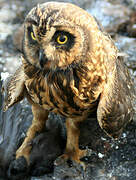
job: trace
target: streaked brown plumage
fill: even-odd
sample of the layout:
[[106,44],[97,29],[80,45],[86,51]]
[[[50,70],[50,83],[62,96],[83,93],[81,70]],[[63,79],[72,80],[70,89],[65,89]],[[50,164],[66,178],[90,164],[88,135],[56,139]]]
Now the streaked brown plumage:
[[2,90],[4,94],[4,105],[3,110],[5,111],[10,107],[16,103],[20,101],[24,98],[25,88],[25,79],[24,75],[23,66],[20,66],[15,72],[15,73],[7,78],[3,84]]
[[[74,5],[66,3],[49,2],[49,3],[42,4],[31,10],[25,20],[24,27],[23,54],[22,59],[23,69],[14,75],[15,79],[21,76],[21,80],[23,91],[19,91],[18,97],[22,96],[22,94],[27,97],[32,106],[32,110],[34,117],[32,124],[27,133],[27,136],[21,147],[16,151],[16,158],[23,156],[29,161],[29,155],[31,148],[31,146],[27,144],[34,138],[36,132],[42,130],[48,118],[49,110],[67,117],[66,123],[67,131],[67,142],[65,154],[60,157],[59,161],[67,160],[69,158],[81,164],[80,158],[85,155],[85,151],[81,151],[78,146],[79,131],[78,126],[79,123],[87,118],[87,116],[96,112],[98,121],[102,129],[110,136],[117,138],[121,133],[126,124],[132,120],[134,112],[133,107],[133,101],[135,97],[134,87],[127,69],[124,64],[122,56],[120,57],[117,49],[109,36],[102,32],[100,30],[94,18],[85,11]],[[9,94],[12,94],[12,104],[10,99],[10,106],[16,102],[17,101],[14,97],[16,91],[12,92],[12,88],[8,88]],[[8,87],[13,85],[15,88],[17,85],[10,81]],[[8,101],[5,105],[8,106]]]

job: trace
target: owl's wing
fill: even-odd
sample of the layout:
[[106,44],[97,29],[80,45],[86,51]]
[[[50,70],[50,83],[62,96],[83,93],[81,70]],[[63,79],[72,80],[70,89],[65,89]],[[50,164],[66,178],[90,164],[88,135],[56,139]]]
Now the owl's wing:
[[24,98],[25,92],[25,86],[24,81],[25,83],[25,78],[23,68],[23,66],[20,66],[16,71],[14,74],[7,78],[5,82],[4,82],[2,87],[2,91],[4,95],[4,102],[3,111],[5,111],[10,107],[16,103],[20,101]]
[[135,92],[134,85],[130,77],[128,70],[123,61],[123,57],[118,57],[114,71],[110,73],[107,82],[101,95],[100,100],[97,111],[97,117],[99,124],[104,131],[110,136],[114,138],[118,138],[122,132],[127,123],[132,120],[134,113],[134,104],[136,101],[136,96]]

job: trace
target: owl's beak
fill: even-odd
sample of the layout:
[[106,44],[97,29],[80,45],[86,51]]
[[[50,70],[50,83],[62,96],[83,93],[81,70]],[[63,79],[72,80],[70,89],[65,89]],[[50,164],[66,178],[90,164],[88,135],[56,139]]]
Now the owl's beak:
[[43,49],[40,49],[39,54],[39,61],[41,68],[43,68],[45,64],[46,64],[48,60],[45,54]]

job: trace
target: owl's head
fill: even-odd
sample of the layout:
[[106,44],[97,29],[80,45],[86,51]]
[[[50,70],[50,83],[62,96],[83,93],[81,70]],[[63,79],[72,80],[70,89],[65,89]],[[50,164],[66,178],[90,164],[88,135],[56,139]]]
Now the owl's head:
[[102,46],[100,41],[101,33],[94,18],[84,10],[72,4],[68,3],[53,2],[49,2],[37,6],[37,7],[33,8],[27,16],[25,20],[25,29],[23,45],[23,53],[26,60],[33,65],[39,68],[47,68],[52,69],[61,68],[65,68],[72,64],[77,63],[91,59],[91,56],[96,53],[96,50]]

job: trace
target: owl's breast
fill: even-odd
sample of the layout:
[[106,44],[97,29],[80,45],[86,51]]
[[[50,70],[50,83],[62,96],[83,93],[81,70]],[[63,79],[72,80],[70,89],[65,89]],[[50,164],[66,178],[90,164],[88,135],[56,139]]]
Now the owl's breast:
[[66,78],[65,78],[58,73],[57,75],[51,75],[43,77],[34,77],[36,78],[26,80],[25,84],[29,95],[30,95],[31,99],[34,103],[38,104],[45,109],[49,110],[67,117],[81,116],[83,113],[89,110],[93,112],[94,111],[95,111],[97,107],[96,107],[98,103],[95,101],[90,103],[89,97],[81,100],[73,90],[73,88],[71,85],[71,81],[70,76],[66,76]]

